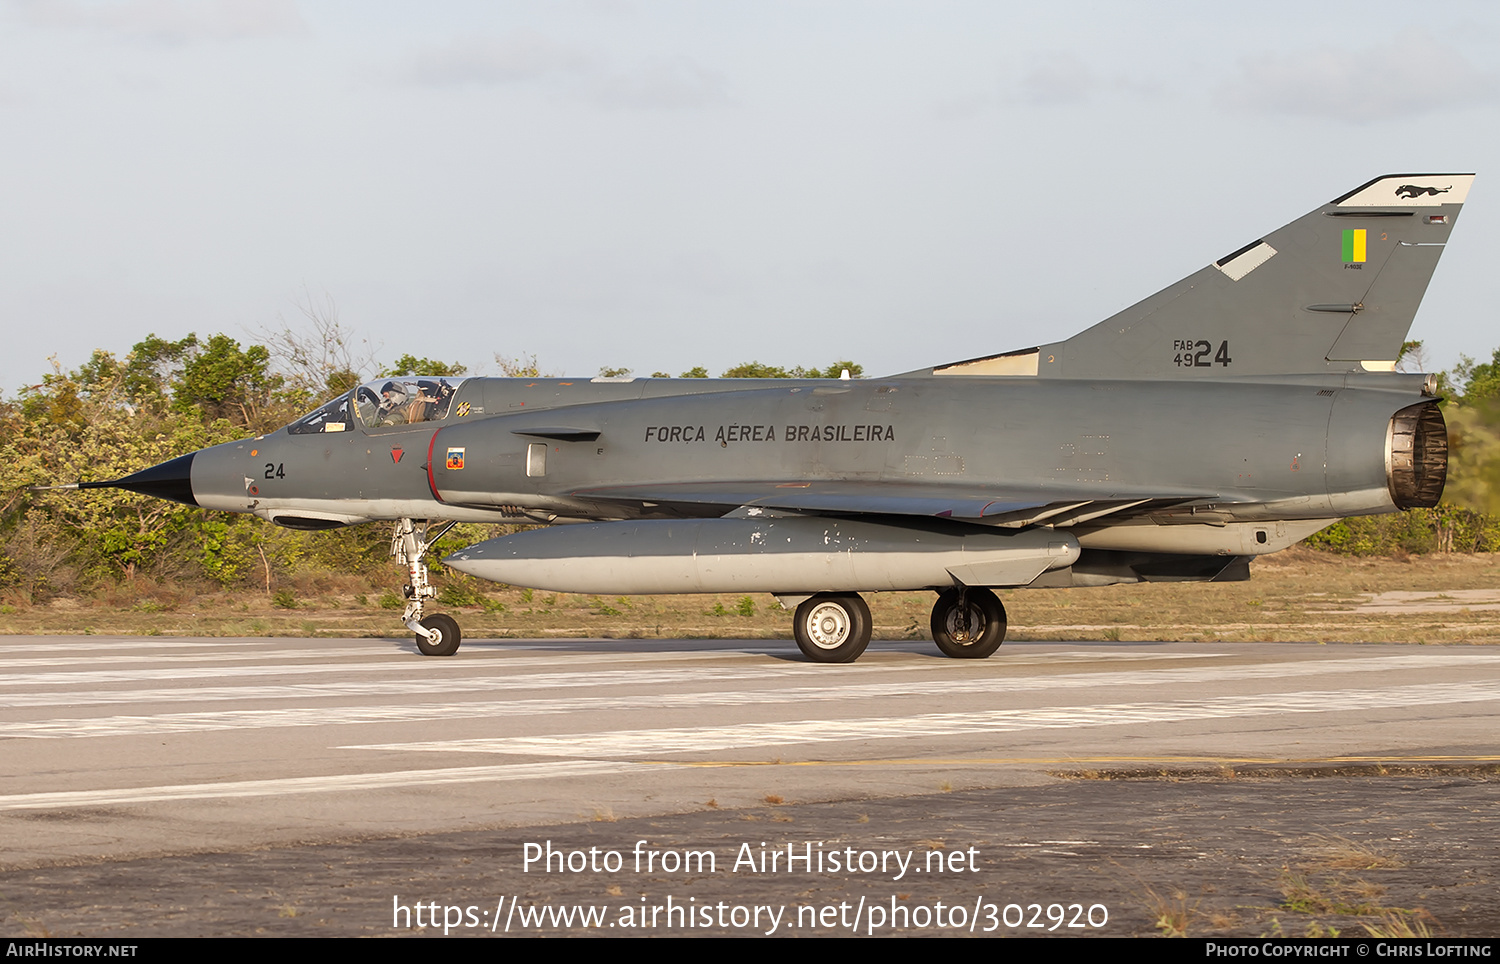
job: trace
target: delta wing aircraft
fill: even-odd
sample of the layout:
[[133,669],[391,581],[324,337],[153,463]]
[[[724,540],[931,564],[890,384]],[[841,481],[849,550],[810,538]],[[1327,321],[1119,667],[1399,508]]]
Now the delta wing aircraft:
[[432,543],[455,522],[526,522],[539,526],[462,549],[443,563],[483,579],[553,591],[602,594],[769,592],[793,610],[797,645],[814,662],[852,662],[867,648],[872,622],[860,592],[934,590],[931,632],[943,654],[987,658],[1005,638],[1006,613],[993,588],[1090,586],[1147,581],[1246,580],[1250,557],[1283,549],[1344,516],[1435,506],[1445,485],[1448,440],[1433,375],[1396,373],[1395,361],[1474,177],[1468,174],[1400,174],[1376,178],[1065,341],[945,364],[884,378],[805,381],[581,378],[394,378],[371,381],[275,433],[197,451],[114,481],[79,483],[78,488],[114,487],[308,530],[393,520],[392,554],[409,572],[403,620],[424,655],[453,655],[462,637],[453,617],[426,611],[434,593],[424,560]]

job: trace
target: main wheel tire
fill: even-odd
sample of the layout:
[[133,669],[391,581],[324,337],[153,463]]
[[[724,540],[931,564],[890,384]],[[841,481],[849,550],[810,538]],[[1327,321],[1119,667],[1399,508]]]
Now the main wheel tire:
[[419,651],[426,656],[451,656],[457,651],[463,638],[456,620],[445,614],[435,614],[420,620],[420,625],[433,634],[431,640],[419,634],[415,637]]
[[794,618],[794,636],[800,650],[811,661],[825,663],[845,663],[854,661],[863,653],[870,640],[872,625],[868,607],[857,594],[819,594],[798,605]]
[[940,594],[932,612],[931,627],[934,641],[944,655],[954,658],[986,658],[993,654],[1003,642],[1007,627],[1007,617],[1002,603],[994,593],[985,588],[972,588],[967,590],[951,589]]

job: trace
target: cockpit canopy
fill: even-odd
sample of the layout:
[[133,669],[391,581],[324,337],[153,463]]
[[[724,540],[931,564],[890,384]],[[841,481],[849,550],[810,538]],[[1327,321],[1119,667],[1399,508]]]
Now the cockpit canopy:
[[328,403],[289,426],[288,433],[297,435],[350,431],[358,424],[370,429],[442,420],[448,416],[454,395],[465,379],[433,376],[395,376],[366,382],[351,392]]

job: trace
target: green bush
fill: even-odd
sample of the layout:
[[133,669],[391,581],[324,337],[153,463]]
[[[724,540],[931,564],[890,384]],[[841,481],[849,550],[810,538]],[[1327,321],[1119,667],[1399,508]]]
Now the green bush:
[[1500,518],[1446,503],[1431,509],[1414,509],[1396,513],[1342,519],[1303,542],[1310,547],[1356,556],[1387,555],[1399,551],[1415,554],[1438,552],[1500,552]]

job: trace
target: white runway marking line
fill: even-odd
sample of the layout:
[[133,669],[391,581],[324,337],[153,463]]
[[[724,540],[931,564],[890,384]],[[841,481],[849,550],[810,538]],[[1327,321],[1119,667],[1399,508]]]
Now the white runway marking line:
[[[473,660],[406,657],[381,663],[327,664],[316,666],[236,666],[106,670],[24,674],[10,674],[3,671],[15,663],[0,660],[0,692],[15,686],[60,686],[158,680],[163,681],[247,677],[317,675],[356,673],[505,672],[523,673],[538,666],[588,666],[588,654],[568,657],[506,656],[500,659]],[[686,652],[661,654],[598,654],[610,664],[661,663],[712,660],[754,661],[757,675],[773,672],[804,673],[828,672],[825,666],[802,662],[766,666],[760,653],[712,653]],[[1068,662],[1095,662],[1119,660],[1196,659],[1223,657],[1221,653],[1147,655],[1143,654],[1110,654],[1097,658],[1085,653],[1065,653],[1006,660],[1008,666],[1049,665]],[[857,673],[952,670],[953,664],[943,660],[933,659],[910,663],[865,665],[845,668]],[[517,675],[511,679],[542,678],[541,673],[528,677]],[[587,673],[581,670],[578,674],[559,674],[556,679]],[[163,662],[176,662],[172,657],[164,657]]]
[[196,648],[226,649],[236,647],[246,647],[263,646],[273,642],[281,645],[285,641],[281,639],[230,637],[193,637],[168,639],[160,637],[138,637],[126,639],[106,636],[92,636],[66,641],[39,642],[29,641],[23,646],[27,654],[54,652],[76,653],[98,650],[112,652],[122,650],[162,650]]
[[[283,699],[307,699],[502,691],[593,686],[616,688],[625,685],[677,684],[788,676],[801,677],[827,672],[819,668],[778,666],[737,669],[684,669],[653,672],[633,670],[497,677],[475,676],[454,678],[290,684],[234,687],[198,687],[182,689],[68,691],[41,693],[4,693],[0,684],[0,708],[15,708],[161,702],[223,702]],[[1000,692],[1193,681],[1210,681],[1328,675],[1330,665],[1343,672],[1381,672],[1471,664],[1500,666],[1500,654],[1415,655],[1342,659],[1336,663],[1303,661],[1239,667],[1207,668],[950,681],[943,683],[946,692]],[[853,698],[893,693],[887,685],[850,683],[844,688]],[[905,672],[910,666],[873,665],[859,669],[861,675]],[[923,664],[922,669],[938,669],[952,664]],[[909,687],[895,693],[927,694]],[[1005,663],[1007,669],[1019,664]]]
[[[633,696],[432,703],[401,706],[355,706],[233,710],[9,722],[3,735],[13,738],[66,738],[128,736],[275,727],[345,725],[471,718],[524,717],[573,713],[904,698],[936,698],[967,694],[1033,692],[1150,685],[1155,686],[1328,675],[1328,663],[1321,661],[1250,666],[960,680],[930,680],[742,691],[679,692]],[[484,692],[538,688],[526,679],[419,680],[264,687],[224,688],[234,700],[418,694],[440,692]],[[687,669],[569,674],[552,686],[585,686],[670,685],[680,689],[685,684],[766,678],[766,670]],[[1422,654],[1342,660],[1336,666],[1345,672],[1392,672],[1470,664],[1500,665],[1500,658],[1479,654]],[[132,701],[130,692],[23,694],[0,696],[0,706],[11,707]],[[135,700],[203,701],[215,699],[211,691],[135,691]],[[808,673],[777,673],[806,679]]]
[[218,663],[233,661],[330,659],[347,657],[366,658],[373,656],[389,658],[394,654],[388,649],[373,649],[365,651],[350,649],[319,649],[315,650],[281,650],[257,652],[250,651],[195,653],[167,653],[159,655],[121,654],[98,654],[38,657],[21,657],[4,660],[0,667],[26,669],[33,667],[44,667],[78,665],[95,666],[102,664],[144,664],[169,662],[173,664]]
[[629,773],[644,770],[655,772],[671,765],[583,761],[554,762],[431,769],[373,773],[97,790],[49,792],[0,796],[0,811],[131,804],[165,801],[270,796],[298,793],[332,792],[501,781],[530,780]]
[[[483,693],[487,691],[533,690],[566,690],[583,687],[617,688],[632,685],[663,685],[697,681],[714,682],[736,679],[789,679],[810,678],[820,672],[820,667],[799,663],[780,666],[718,667],[677,667],[673,669],[626,670],[597,670],[575,673],[520,673],[504,676],[457,676],[426,679],[403,678],[380,681],[328,682],[324,684],[274,684],[263,687],[196,687],[173,690],[64,690],[53,693],[7,693],[0,684],[0,708],[70,705],[77,703],[108,703],[137,702],[120,697],[135,693],[148,694],[140,699],[161,699],[170,702],[207,702],[211,700],[306,699],[329,697],[426,693]],[[886,675],[906,671],[910,666],[872,666],[859,670],[860,675]],[[216,679],[232,673],[206,673]],[[410,663],[403,666],[411,673]]]
[[1310,691],[1290,694],[1060,708],[936,714],[842,720],[810,719],[772,723],[746,723],[722,726],[568,734],[551,736],[358,745],[338,749],[500,753],[514,755],[589,757],[633,757],[796,744],[960,736],[1040,729],[1063,729],[1293,714],[1361,711],[1500,700],[1500,682],[1433,684],[1381,690]]
[[[348,664],[330,662],[319,666],[178,667],[183,659],[171,653],[153,661],[169,666],[161,669],[132,669],[24,674],[6,672],[9,668],[25,665],[25,658],[0,659],[0,688],[15,685],[65,685],[72,682],[113,682],[153,679],[193,679],[213,677],[322,674],[353,672],[413,672],[418,666],[423,673],[438,671],[526,671],[535,667],[588,665],[588,653],[575,656],[531,656],[491,650],[488,658],[435,659],[403,655],[384,648],[364,654],[384,657],[388,662]],[[611,664],[654,663],[677,663],[689,661],[748,661],[764,659],[760,652],[702,652],[685,651],[666,653],[598,653]],[[60,661],[66,664],[96,665],[109,659],[82,658]],[[274,659],[279,653],[222,657],[228,659]],[[820,667],[800,662],[784,668],[816,672]],[[1185,654],[1193,658],[1205,658],[1223,654]],[[343,655],[343,650],[322,651],[324,655]],[[147,658],[129,657],[131,661]]]
[[[70,691],[38,693],[0,693],[0,708],[15,708],[163,702],[236,702],[281,699],[329,699],[371,696],[419,696],[443,693],[481,693],[587,687],[616,689],[625,686],[682,685],[749,680],[801,679],[807,674],[787,672],[784,667],[759,667],[751,669],[702,669],[601,671],[575,674],[535,674],[512,677],[486,677],[361,681],[180,689]],[[871,671],[883,675],[901,671],[901,667],[876,667]],[[542,704],[565,701],[534,700],[529,702]]]
[[[175,680],[286,675],[321,675],[351,673],[413,673],[419,665],[422,673],[445,671],[466,672],[524,671],[537,666],[578,665],[578,659],[547,657],[536,658],[520,656],[499,660],[435,660],[415,656],[390,659],[392,654],[387,651],[378,654],[388,658],[387,662],[347,664],[331,663],[314,666],[260,666],[172,667],[157,669],[129,669],[23,674],[2,673],[12,663],[0,662],[0,689],[11,686],[64,685],[79,683],[127,682],[141,680]],[[608,657],[610,664],[644,662],[677,662],[705,658],[703,654],[655,655],[626,654]],[[745,660],[758,658],[758,654],[724,654]],[[176,664],[176,657],[165,657],[157,662]],[[723,658],[711,653],[707,658]]]
[[[264,650],[259,652],[246,648],[241,651],[186,653],[169,652],[158,655],[121,654],[89,652],[85,655],[0,657],[0,667],[30,668],[47,666],[96,665],[103,663],[165,663],[178,664],[210,662],[327,658],[331,659],[376,657],[400,660],[392,664],[409,666],[427,659],[404,654],[387,640],[372,639],[368,647],[351,646],[336,648]],[[486,656],[503,658],[509,663],[524,661],[536,665],[561,665],[578,661],[587,656],[524,656],[472,643],[465,659],[441,661],[435,665],[444,667],[471,666]],[[636,653],[606,654],[611,661],[646,662],[673,662],[691,659],[743,659],[759,657],[759,652],[718,651],[706,652],[675,651],[663,653]],[[791,651],[795,647],[789,642],[783,647],[769,640],[771,645],[765,648]],[[53,650],[77,654],[77,647],[49,647]],[[218,648],[209,643],[181,644],[193,648]],[[144,649],[157,647],[136,645],[128,648]],[[33,647],[27,647],[27,653],[38,651]]]

